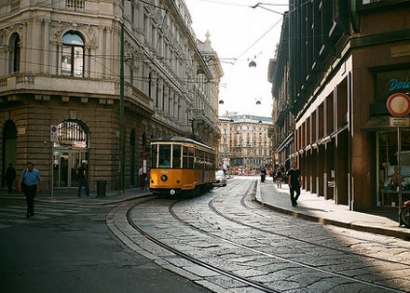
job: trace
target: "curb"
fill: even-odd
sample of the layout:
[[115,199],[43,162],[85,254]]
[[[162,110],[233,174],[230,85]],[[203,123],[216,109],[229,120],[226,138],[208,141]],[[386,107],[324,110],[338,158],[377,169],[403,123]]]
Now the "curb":
[[260,182],[259,180],[254,201],[262,206],[274,211],[291,216],[295,218],[298,218],[327,225],[331,225],[343,228],[355,230],[355,231],[366,232],[381,235],[395,237],[403,240],[410,241],[410,228],[408,232],[403,228],[397,227],[397,229],[391,228],[386,228],[375,226],[364,226],[366,225],[339,221],[332,219],[308,215],[304,213],[298,212],[275,206],[266,202],[262,201]]

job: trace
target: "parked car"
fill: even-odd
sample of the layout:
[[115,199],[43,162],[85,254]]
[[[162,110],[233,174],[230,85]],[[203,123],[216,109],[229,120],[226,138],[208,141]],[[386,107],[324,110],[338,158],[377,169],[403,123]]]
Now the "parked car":
[[227,178],[223,170],[217,170],[215,173],[215,181],[213,182],[213,186],[218,186],[218,187],[222,186],[226,186],[227,184]]

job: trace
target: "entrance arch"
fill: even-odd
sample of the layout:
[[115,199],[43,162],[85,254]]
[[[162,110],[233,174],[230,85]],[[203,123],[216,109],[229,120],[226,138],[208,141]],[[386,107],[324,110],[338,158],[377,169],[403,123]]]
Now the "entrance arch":
[[53,149],[53,187],[58,188],[64,188],[77,187],[78,185],[76,171],[80,166],[82,162],[86,162],[89,166],[89,160],[88,131],[84,123],[78,120],[68,120],[61,123],[57,126],[57,132],[58,142],[54,142]]

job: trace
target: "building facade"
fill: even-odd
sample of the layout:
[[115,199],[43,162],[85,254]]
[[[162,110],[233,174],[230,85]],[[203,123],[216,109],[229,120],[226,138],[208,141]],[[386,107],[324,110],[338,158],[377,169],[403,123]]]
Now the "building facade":
[[[290,1],[290,11],[285,14],[280,44],[270,67],[270,75],[275,109],[274,113],[275,137],[274,147],[280,161],[295,160],[299,162],[303,176],[303,188],[326,198],[333,198],[336,204],[347,204],[352,210],[365,211],[376,209],[397,209],[399,202],[399,191],[389,186],[394,167],[401,162],[401,172],[404,177],[402,197],[408,196],[410,171],[409,148],[410,127],[402,127],[398,137],[398,127],[391,127],[389,121],[390,114],[386,103],[393,94],[409,95],[410,33],[410,1],[371,0],[341,1]],[[397,157],[400,147],[402,151],[401,157]]]
[[56,1],[16,1],[2,1],[0,8],[0,76],[1,170],[3,187],[6,168],[10,162],[20,171],[31,160],[42,173],[43,185],[46,191],[55,188],[68,188],[77,186],[75,171],[82,161],[88,162],[90,187],[94,190],[96,181],[103,180],[107,182],[107,190],[122,190],[127,187],[138,186],[138,169],[149,161],[149,143],[151,138],[166,135],[192,136],[216,148],[219,142],[218,115],[218,85],[223,73],[217,54],[212,48],[207,35],[205,41],[198,41],[191,27],[191,17],[183,0],[127,1],[123,0],[107,1],[70,0]]
[[220,116],[219,121],[219,126],[221,134],[221,138],[219,148],[219,156],[220,166],[236,174],[249,174],[258,172],[262,168],[271,169],[273,160],[270,130],[272,127],[272,118],[254,115],[232,113],[224,116]]

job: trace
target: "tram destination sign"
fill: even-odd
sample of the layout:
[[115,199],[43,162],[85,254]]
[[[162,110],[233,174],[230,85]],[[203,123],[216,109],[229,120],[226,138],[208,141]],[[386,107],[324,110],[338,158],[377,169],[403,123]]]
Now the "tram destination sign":
[[389,117],[390,126],[393,127],[406,127],[410,126],[410,118],[406,117]]

